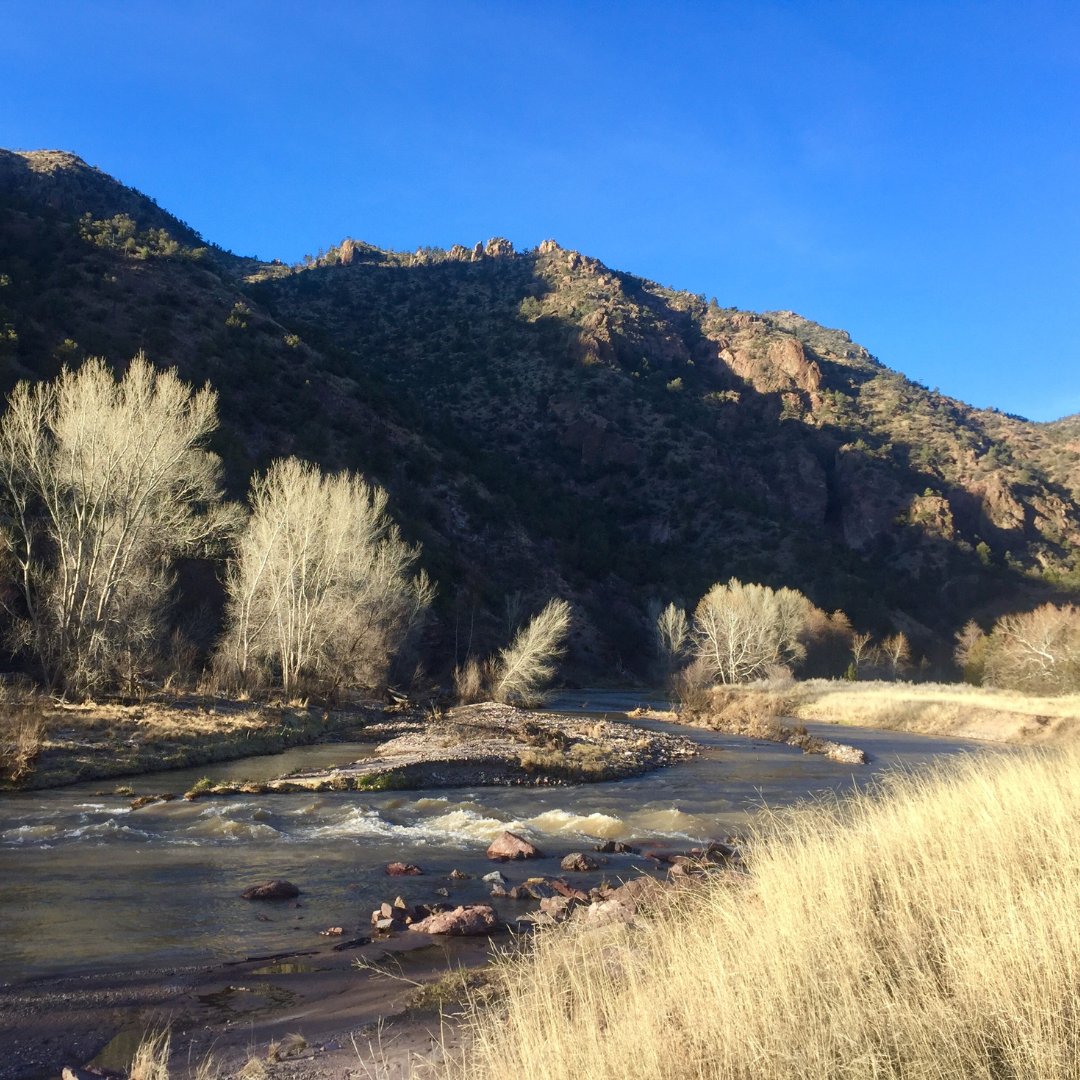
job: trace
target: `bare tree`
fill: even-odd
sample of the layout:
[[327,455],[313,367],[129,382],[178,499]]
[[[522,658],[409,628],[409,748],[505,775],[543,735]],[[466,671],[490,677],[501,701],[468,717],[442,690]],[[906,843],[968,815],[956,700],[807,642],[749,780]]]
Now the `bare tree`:
[[999,619],[991,630],[985,663],[985,680],[992,685],[1048,693],[1064,693],[1080,689],[1080,608],[1073,605],[1056,606],[1048,603],[1030,612],[1006,615]]
[[852,635],[851,644],[852,665],[856,678],[866,665],[872,663],[876,651],[871,634],[867,632],[857,632]]
[[690,644],[690,627],[685,611],[674,603],[670,603],[656,617],[654,625],[657,651],[667,670],[672,670],[684,656]]
[[893,679],[897,678],[909,666],[911,658],[910,644],[906,636],[902,631],[885,638],[880,645],[879,652],[883,665],[887,666]]
[[216,396],[208,387],[195,392],[172,371],[158,371],[139,353],[119,382],[102,359],[91,359],[76,371],[65,368],[54,382],[17,385],[0,424],[0,497],[3,501],[1,539],[18,581],[18,602],[9,606],[14,636],[37,656],[49,685],[78,695],[115,680],[123,668],[132,678],[158,636],[176,557],[200,552],[229,533],[236,522],[235,509],[221,504],[219,459],[202,447],[217,425]]
[[694,613],[693,635],[698,659],[707,665],[714,678],[726,684],[743,682],[766,676],[774,668],[793,665],[806,654],[801,640],[812,606],[807,598],[796,590],[785,588],[778,590],[760,584],[745,584],[733,578],[727,584],[717,583],[706,593]]
[[425,574],[412,575],[420,551],[404,542],[388,513],[386,492],[349,472],[325,476],[315,466],[292,458],[274,462],[265,475],[253,478],[250,496],[252,514],[241,536],[226,582],[228,593],[227,630],[219,651],[219,663],[232,670],[241,683],[252,685],[269,673],[278,679],[287,698],[308,686],[333,695],[344,687],[377,686],[384,682],[391,660],[430,603],[434,592]]
[[501,651],[494,665],[493,696],[496,701],[528,705],[535,704],[540,698],[540,688],[555,674],[554,662],[562,653],[565,639],[570,627],[571,609],[567,601],[557,598],[551,600],[540,613],[518,632],[509,646]]

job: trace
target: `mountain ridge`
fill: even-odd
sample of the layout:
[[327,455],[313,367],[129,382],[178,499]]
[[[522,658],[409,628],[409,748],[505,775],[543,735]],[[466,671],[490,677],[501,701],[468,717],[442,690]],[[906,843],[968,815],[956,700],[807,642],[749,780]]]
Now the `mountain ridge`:
[[194,382],[210,381],[221,394],[222,433],[218,441],[234,494],[273,456],[296,452],[330,468],[357,467],[388,487],[407,534],[423,543],[427,565],[442,587],[439,647],[455,655],[498,639],[514,606],[534,607],[553,591],[576,600],[581,616],[574,649],[581,671],[644,667],[649,649],[647,608],[675,597],[691,604],[713,581],[733,575],[802,588],[822,607],[846,609],[858,623],[906,629],[940,652],[963,619],[1074,592],[1080,580],[1080,431],[1070,418],[1041,425],[939,395],[891,370],[847,335],[789,311],[745,312],[611,268],[549,240],[520,253],[500,237],[478,245],[394,253],[349,238],[299,266],[242,258],[215,247],[146,197],[63,151],[0,155],[0,353],[0,390],[24,377],[43,378],[91,353],[121,364],[139,348]]

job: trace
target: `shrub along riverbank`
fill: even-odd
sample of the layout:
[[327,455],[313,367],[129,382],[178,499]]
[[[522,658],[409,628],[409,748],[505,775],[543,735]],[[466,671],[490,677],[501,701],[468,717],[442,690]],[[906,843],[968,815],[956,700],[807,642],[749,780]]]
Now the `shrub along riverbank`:
[[1076,1077],[1080,1072],[1080,1019],[1073,1005],[1080,962],[1080,930],[1071,914],[1080,904],[1080,752],[1071,750],[971,757],[919,776],[892,777],[880,792],[770,817],[748,847],[748,876],[725,874],[703,887],[677,890],[649,919],[597,929],[560,928],[542,935],[533,954],[504,964],[495,1007],[475,1009],[468,1053],[457,1056],[448,1076],[477,1080],[513,1075],[589,1076],[590,1080],[717,1078],[931,1078]]

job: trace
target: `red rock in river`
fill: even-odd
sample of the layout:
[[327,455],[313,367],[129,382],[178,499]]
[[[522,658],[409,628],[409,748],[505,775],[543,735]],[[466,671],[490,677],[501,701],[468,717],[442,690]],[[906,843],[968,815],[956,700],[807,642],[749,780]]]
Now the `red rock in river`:
[[425,872],[418,866],[402,862],[392,862],[386,865],[386,874],[390,876],[410,876],[421,875]]
[[450,911],[435,913],[420,921],[412,924],[408,929],[418,932],[462,936],[480,935],[492,932],[498,926],[494,910],[488,905],[471,905],[458,907]]
[[294,898],[300,894],[300,889],[292,883],[283,879],[273,879],[260,885],[252,886],[244,890],[240,897],[247,900],[267,900],[290,899]]
[[493,842],[487,850],[487,857],[492,860],[503,861],[543,857],[542,852],[531,843],[518,835],[508,831],[503,831]]

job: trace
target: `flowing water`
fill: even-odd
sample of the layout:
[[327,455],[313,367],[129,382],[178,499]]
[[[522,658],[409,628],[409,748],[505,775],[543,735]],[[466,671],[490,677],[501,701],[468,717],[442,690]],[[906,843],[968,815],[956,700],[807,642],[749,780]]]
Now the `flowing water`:
[[[493,869],[483,850],[506,827],[532,837],[549,857],[529,864],[527,873],[556,873],[561,855],[604,839],[648,838],[670,846],[727,836],[764,804],[781,807],[820,791],[842,791],[867,782],[887,766],[916,766],[943,754],[968,751],[978,744],[888,732],[821,727],[818,732],[865,748],[872,764],[853,768],[782,746],[636,720],[640,726],[679,731],[704,745],[700,758],[635,779],[562,788],[473,788],[406,792],[261,795],[158,803],[132,811],[131,797],[100,793],[125,782],[137,793],[182,792],[202,775],[216,778],[273,776],[294,768],[347,762],[371,754],[371,744],[317,746],[221,765],[0,797],[0,984],[37,976],[222,962],[247,955],[309,949],[325,943],[317,931],[336,925],[353,934],[364,931],[373,907],[400,892],[413,902],[436,900],[435,889],[443,886],[458,903],[487,899],[479,876]],[[248,904],[237,896],[244,887],[271,877],[287,877],[303,890],[298,903]],[[641,703],[625,695],[581,693],[555,698],[552,708],[601,714]],[[417,863],[427,872],[423,877],[387,879],[383,867],[393,859]],[[640,860],[621,855],[605,867],[609,878],[631,875]],[[469,882],[441,881],[454,867],[475,875]],[[518,866],[506,871],[515,881],[528,875]]]

